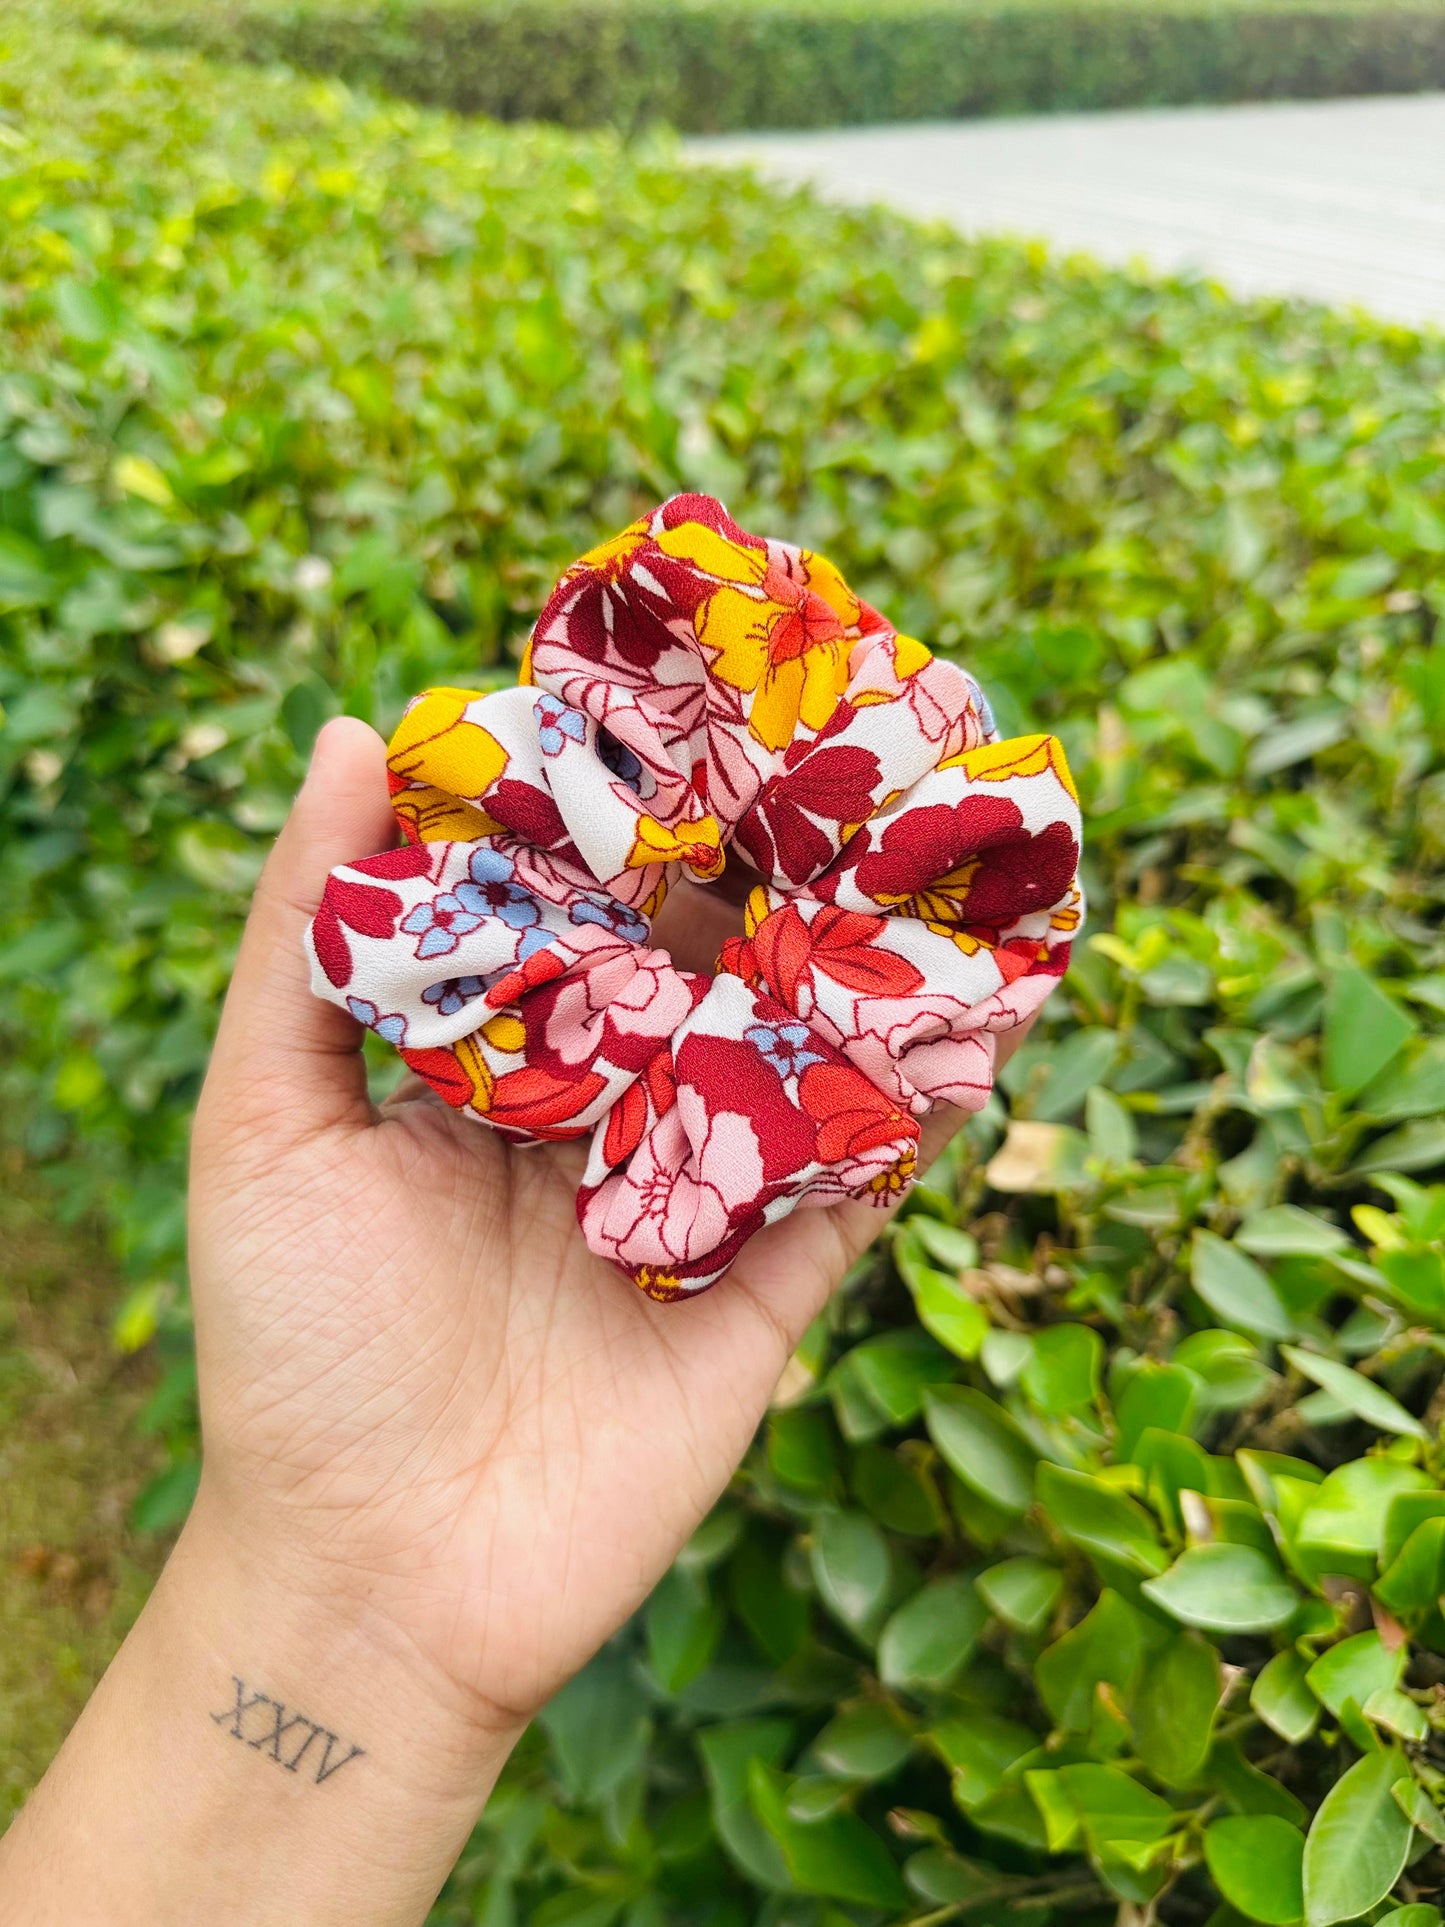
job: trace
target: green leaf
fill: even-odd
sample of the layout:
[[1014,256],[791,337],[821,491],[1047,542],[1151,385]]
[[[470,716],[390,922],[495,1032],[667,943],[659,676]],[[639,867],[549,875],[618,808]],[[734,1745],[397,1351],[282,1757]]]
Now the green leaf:
[[1378,1119],[1391,1121],[1415,1117],[1438,1117],[1445,1113],[1445,1038],[1432,1036],[1395,1061],[1382,1076],[1360,1093],[1356,1108]]
[[850,1779],[874,1781],[891,1777],[900,1768],[912,1750],[912,1737],[897,1715],[887,1704],[871,1703],[845,1710],[830,1721],[810,1747],[811,1754],[828,1772]]
[[564,1782],[574,1798],[595,1804],[613,1790],[642,1762],[651,1730],[647,1697],[631,1672],[617,1655],[605,1649],[549,1702],[538,1718],[548,1736]]
[[1375,1596],[1393,1613],[1427,1612],[1445,1592],[1445,1518],[1435,1517],[1426,1520],[1416,1528],[1374,1587]]
[[1143,1590],[1156,1604],[1182,1623],[1220,1632],[1263,1632],[1280,1625],[1292,1616],[1300,1599],[1272,1559],[1254,1547],[1228,1544],[1211,1544],[1189,1548],[1163,1576],[1145,1582]]
[[1371,976],[1357,966],[1345,964],[1333,973],[1326,996],[1323,1065],[1326,1085],[1343,1098],[1359,1092],[1383,1071],[1418,1027],[1414,1018],[1392,999]]
[[703,1575],[675,1568],[663,1577],[649,1600],[644,1614],[651,1666],[658,1683],[668,1694],[679,1690],[707,1666],[716,1647],[725,1616],[720,1603],[711,1600]]
[[145,1534],[172,1530],[185,1520],[195,1499],[200,1477],[200,1460],[191,1456],[170,1466],[149,1481],[132,1502],[129,1513],[129,1523],[134,1531]]
[[1425,1439],[1427,1435],[1424,1426],[1409,1413],[1383,1388],[1337,1361],[1290,1346],[1283,1346],[1283,1354],[1295,1369],[1321,1387],[1349,1411],[1377,1428],[1391,1433]]
[[[1091,1852],[1101,1858],[1129,1857],[1129,1849],[1152,1847],[1167,1835],[1175,1818],[1169,1803],[1114,1766],[1084,1763],[1059,1768],[1057,1779],[1076,1809]],[[1031,1773],[1026,1776],[1030,1788],[1051,1776]],[[1147,1864],[1147,1854],[1137,1864]]]
[[[1394,1482],[1383,1496],[1384,1525],[1371,1542],[1380,1555],[1382,1564],[1391,1564],[1399,1556],[1410,1537],[1426,1520],[1445,1517],[1445,1492],[1434,1488],[1425,1474],[1418,1467],[1403,1468],[1407,1478]],[[1391,1462],[1375,1460],[1366,1464],[1387,1464]]]
[[15,531],[0,529],[0,609],[16,609],[41,605],[49,601],[55,591],[55,582],[46,567],[43,550]]
[[1195,1411],[1198,1383],[1194,1374],[1183,1366],[1144,1360],[1133,1374],[1115,1410],[1118,1429],[1117,1454],[1120,1459],[1134,1459],[1137,1445],[1145,1431],[1152,1429],[1168,1433],[1187,1434]]
[[1190,1335],[1176,1347],[1172,1360],[1192,1372],[1200,1380],[1195,1400],[1201,1412],[1239,1409],[1259,1398],[1272,1381],[1272,1375],[1251,1341],[1233,1331],[1204,1330]]
[[1083,1105],[1090,1088],[1104,1082],[1120,1051],[1119,1039],[1111,1030],[1081,1028],[1038,1056],[1038,1069],[1030,1074],[1030,1086],[1035,1093],[1029,1115],[1041,1122],[1065,1122]]
[[1136,1158],[1138,1149],[1137,1129],[1130,1111],[1111,1093],[1100,1085],[1088,1091],[1086,1102],[1086,1124],[1091,1153],[1106,1166],[1117,1169],[1127,1166]]
[[1352,1700],[1361,1708],[1374,1693],[1398,1686],[1407,1655],[1404,1647],[1390,1653],[1377,1632],[1372,1630],[1348,1638],[1327,1649],[1308,1670],[1307,1678],[1310,1690],[1338,1718],[1346,1701]]
[[957,1273],[977,1265],[980,1256],[976,1239],[968,1232],[921,1212],[912,1212],[905,1221],[907,1230],[938,1264]]
[[1431,1482],[1421,1468],[1381,1455],[1342,1464],[1310,1493],[1298,1493],[1302,1503],[1289,1534],[1296,1561],[1313,1574],[1332,1572],[1373,1581],[1389,1522],[1396,1516],[1394,1507],[1425,1493]]
[[1221,1692],[1219,1661],[1210,1645],[1187,1632],[1145,1652],[1130,1700],[1129,1715],[1137,1752],[1154,1777],[1168,1786],[1189,1786],[1202,1767],[1212,1744],[1214,1722]]
[[1127,1696],[1142,1657],[1144,1641],[1140,1616],[1120,1595],[1106,1588],[1085,1618],[1045,1650],[1035,1665],[1035,1678],[1041,1697],[1057,1725],[1076,1732],[1087,1732],[1093,1717],[1096,1689],[1102,1682],[1115,1688],[1121,1696]]
[[1370,1144],[1351,1166],[1351,1171],[1358,1175],[1399,1172],[1406,1173],[1433,1169],[1445,1162],[1445,1118],[1421,1118],[1405,1125]]
[[794,1885],[801,1891],[896,1913],[907,1908],[909,1896],[896,1864],[882,1840],[855,1814],[840,1810],[807,1824],[794,1820],[788,1810],[789,1778],[759,1760],[749,1770],[749,1791],[754,1809],[780,1847]]
[[1275,1655],[1264,1667],[1254,1681],[1250,1698],[1253,1709],[1274,1732],[1291,1744],[1298,1745],[1308,1738],[1318,1724],[1320,1713],[1319,1703],[1307,1683],[1308,1662],[1296,1650],[1288,1649]]
[[1275,1927],[1288,1927],[1303,1917],[1303,1874],[1304,1838],[1297,1828],[1275,1816],[1239,1815],[1211,1821],[1203,1836],[1206,1864],[1222,1898],[1251,1919]]
[[1332,1927],[1332,1923],[1355,1919],[1385,1898],[1403,1869],[1410,1849],[1412,1827],[1391,1794],[1395,1783],[1409,1776],[1404,1757],[1390,1748],[1362,1757],[1333,1785],[1314,1817],[1306,1841],[1303,1864],[1303,1886],[1307,1927]]
[[936,1580],[923,1588],[893,1614],[884,1627],[878,1643],[879,1675],[886,1684],[899,1687],[942,1688],[954,1677],[970,1657],[987,1621],[987,1611],[972,1581],[957,1575]]
[[944,1383],[954,1376],[956,1368],[952,1355],[941,1349],[927,1333],[915,1329],[887,1333],[858,1345],[846,1356],[869,1397],[895,1426],[908,1424],[921,1412],[924,1392],[932,1386]]
[[867,1640],[876,1633],[886,1607],[891,1578],[891,1567],[886,1540],[872,1520],[857,1511],[829,1510],[819,1518],[813,1537],[811,1558],[814,1579],[824,1604],[845,1626]]
[[698,1731],[697,1739],[711,1796],[712,1818],[720,1842],[746,1875],[764,1889],[788,1890],[792,1882],[778,1844],[759,1819],[749,1799],[749,1776],[752,1764],[778,1765],[792,1744],[791,1722],[778,1719],[756,1719],[718,1724]]
[[1195,1289],[1214,1314],[1226,1324],[1266,1338],[1283,1339],[1295,1335],[1295,1323],[1268,1274],[1243,1252],[1207,1230],[1196,1230],[1193,1239],[1191,1277]]
[[1030,1355],[1018,1382],[1033,1404],[1044,1413],[1060,1416],[1091,1405],[1098,1393],[1104,1352],[1102,1337],[1090,1326],[1066,1323],[1046,1327],[1034,1335]]
[[1400,1779],[1392,1788],[1393,1797],[1412,1824],[1437,1846],[1445,1845],[1445,1815],[1415,1779]]
[[1254,1766],[1245,1758],[1237,1741],[1216,1741],[1202,1777],[1205,1784],[1218,1789],[1237,1813],[1274,1815],[1301,1826],[1308,1817],[1303,1804],[1274,1778]]
[[1149,1574],[1162,1572],[1168,1561],[1149,1515],[1123,1492],[1103,1480],[1042,1462],[1038,1469],[1037,1490],[1040,1505],[1058,1531],[1086,1551],[1120,1563],[1134,1571]]
[[980,1574],[976,1582],[977,1590],[989,1608],[1017,1630],[1035,1633],[1046,1623],[1062,1592],[1063,1576],[1057,1569],[1041,1560],[1025,1555],[1003,1561]]
[[782,1483],[806,1493],[822,1496],[835,1493],[839,1480],[834,1431],[824,1410],[803,1407],[773,1412],[768,1419],[767,1452],[771,1470]]
[[1439,1909],[1427,1903],[1413,1903],[1392,1910],[1380,1917],[1376,1927],[1442,1927],[1442,1917]]
[[927,1737],[952,1772],[954,1797],[966,1812],[998,1792],[1009,1769],[1036,1748],[1037,1736],[1021,1723],[980,1709],[969,1708],[937,1723]]
[[1351,1241],[1346,1233],[1323,1217],[1287,1203],[1250,1214],[1235,1233],[1233,1244],[1256,1256],[1325,1256],[1351,1248]]
[[924,1412],[928,1432],[946,1462],[960,1478],[986,1501],[1012,1512],[1023,1512],[1033,1499],[1035,1454],[995,1401],[969,1387],[950,1387],[924,1393]]
[[920,1266],[914,1269],[908,1279],[918,1317],[925,1329],[954,1356],[967,1360],[976,1357],[989,1329],[988,1317],[982,1306],[964,1292],[955,1280],[930,1267]]
[[864,1445],[854,1453],[851,1480],[853,1495],[886,1529],[914,1537],[933,1537],[943,1529],[944,1513],[935,1486],[918,1461],[917,1455],[906,1447],[900,1451],[876,1445]]

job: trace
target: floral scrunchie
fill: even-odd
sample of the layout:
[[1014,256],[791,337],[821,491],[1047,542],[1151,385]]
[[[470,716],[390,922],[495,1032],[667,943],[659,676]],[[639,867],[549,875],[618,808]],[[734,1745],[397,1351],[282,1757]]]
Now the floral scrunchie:
[[[889,626],[820,555],[746,533],[709,497],[681,495],[584,556],[561,577],[534,630],[518,687],[486,694],[441,687],[413,700],[389,746],[390,780],[404,847],[334,870],[306,939],[315,990],[385,1037],[448,1103],[519,1140],[592,1137],[577,1213],[588,1244],[658,1300],[690,1295],[717,1280],[755,1231],[806,1203],[894,1199],[913,1177],[920,1118],[940,1102],[975,1111],[990,1093],[997,1035],[1024,1022],[1063,972],[1081,917],[1078,802],[1059,743],[1042,734],[1001,741],[974,679]],[[748,899],[745,935],[725,943],[713,977],[680,969],[649,943],[652,918],[680,874],[706,884],[721,875],[730,847],[764,879]]]

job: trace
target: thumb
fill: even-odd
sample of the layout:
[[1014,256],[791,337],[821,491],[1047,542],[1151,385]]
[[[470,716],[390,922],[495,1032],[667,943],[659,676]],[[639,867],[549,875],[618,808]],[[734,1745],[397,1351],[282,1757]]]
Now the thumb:
[[282,1135],[293,1140],[341,1123],[365,1124],[370,1115],[360,1048],[363,1032],[346,1012],[312,995],[302,939],[332,868],[394,846],[397,827],[388,801],[384,741],[371,727],[355,718],[339,717],[327,723],[317,737],[308,774],[258,882],[220,1024],[198,1115],[198,1134],[213,1126],[274,1142]]

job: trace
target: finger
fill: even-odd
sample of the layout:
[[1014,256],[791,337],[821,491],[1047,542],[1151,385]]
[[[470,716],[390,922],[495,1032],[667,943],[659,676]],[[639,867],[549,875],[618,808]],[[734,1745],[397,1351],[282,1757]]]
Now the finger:
[[208,1073],[203,1106],[212,1116],[231,1117],[243,1128],[304,1135],[346,1121],[365,1122],[370,1115],[360,1048],[362,1030],[346,1012],[312,995],[302,937],[332,868],[393,846],[396,832],[385,779],[385,744],[373,729],[355,718],[337,718],[326,724],[317,739],[307,777],[263,870],[251,907]]

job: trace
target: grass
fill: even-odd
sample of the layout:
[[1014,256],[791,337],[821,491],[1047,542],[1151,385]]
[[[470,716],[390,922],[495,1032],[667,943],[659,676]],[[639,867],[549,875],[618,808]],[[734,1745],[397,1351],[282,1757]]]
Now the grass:
[[4,1165],[0,1213],[0,1452],[0,1623],[7,1631],[0,1643],[0,1828],[46,1767],[135,1616],[161,1563],[162,1544],[129,1532],[125,1519],[131,1499],[160,1463],[159,1447],[136,1429],[156,1373],[147,1355],[118,1355],[111,1334],[117,1286],[94,1231],[67,1232],[50,1221],[46,1200],[13,1157]]

